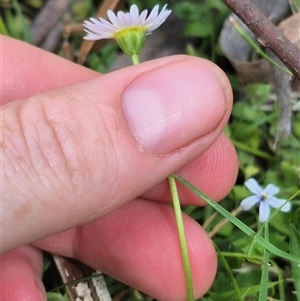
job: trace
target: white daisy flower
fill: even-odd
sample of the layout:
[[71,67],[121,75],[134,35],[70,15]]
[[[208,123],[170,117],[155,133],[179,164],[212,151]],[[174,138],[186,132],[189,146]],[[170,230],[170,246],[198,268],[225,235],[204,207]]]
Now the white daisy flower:
[[109,10],[107,14],[110,21],[109,22],[102,18],[96,19],[91,17],[89,21],[85,21],[83,25],[87,34],[83,39],[90,40],[96,40],[114,38],[124,52],[129,55],[139,54],[141,51],[145,43],[145,35],[149,34],[163,23],[170,14],[171,10],[166,9],[167,5],[163,7],[160,13],[158,13],[159,9],[159,5],[155,6],[147,18],[148,10],[144,10],[140,15],[136,5],[131,5],[129,14],[119,11],[116,15],[113,11]]
[[281,212],[287,212],[291,210],[291,204],[287,202],[283,199],[279,199],[273,196],[279,192],[279,188],[272,184],[268,184],[264,189],[261,188],[255,179],[251,178],[245,182],[245,185],[254,195],[246,198],[241,202],[241,206],[243,210],[247,211],[255,205],[259,205],[259,221],[263,223],[269,218],[270,212],[270,207],[277,208],[281,207]]

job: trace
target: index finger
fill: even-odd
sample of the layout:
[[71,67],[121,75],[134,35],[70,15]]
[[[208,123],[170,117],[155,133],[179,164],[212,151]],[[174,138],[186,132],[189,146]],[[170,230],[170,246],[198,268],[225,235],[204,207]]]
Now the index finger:
[[79,83],[99,76],[99,73],[79,65],[66,60],[58,56],[17,40],[5,36],[1,36],[2,50],[2,64],[2,105],[14,100],[26,98],[30,96],[48,91],[62,86]]

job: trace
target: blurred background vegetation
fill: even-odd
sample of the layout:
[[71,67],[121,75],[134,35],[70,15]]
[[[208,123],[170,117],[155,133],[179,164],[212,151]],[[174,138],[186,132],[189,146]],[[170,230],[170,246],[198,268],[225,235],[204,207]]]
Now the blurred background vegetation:
[[[153,0],[118,1],[117,6],[126,10],[132,4],[136,4],[141,9],[151,9],[157,4],[163,5],[167,2],[169,8],[173,10],[172,17],[156,32],[151,35],[152,42],[148,42],[150,49],[147,59],[173,54],[180,53],[207,58],[220,66],[229,77],[234,91],[234,105],[232,115],[225,132],[229,136],[236,148],[239,160],[239,172],[236,184],[232,191],[221,203],[228,211],[236,210],[242,200],[250,194],[243,182],[253,176],[263,187],[270,183],[280,188],[279,198],[288,199],[292,202],[293,208],[289,213],[278,212],[270,222],[270,242],[279,248],[288,252],[291,244],[291,224],[299,236],[300,227],[299,223],[300,205],[299,189],[300,171],[299,157],[300,121],[300,102],[299,85],[295,84],[295,79],[291,79],[291,134],[282,138],[275,144],[280,112],[278,107],[277,98],[272,81],[268,82],[242,82],[239,75],[225,56],[219,42],[219,38],[224,23],[230,12],[221,0],[184,1],[178,0],[167,1]],[[83,39],[82,22],[89,17],[98,15],[103,7],[103,1],[89,0],[46,1],[40,0],[1,0],[0,4],[2,12],[0,22],[1,33],[37,46],[73,61],[83,63],[89,68],[105,73],[115,69],[122,55],[115,42],[111,40],[92,44],[85,44]],[[247,259],[247,255],[262,259],[263,249],[256,244],[249,255],[248,250],[252,240],[228,222],[211,237],[224,256],[239,287],[243,292],[243,300],[258,300],[262,265]],[[299,291],[297,297],[294,282],[300,282],[300,275],[295,279],[290,262],[271,255],[271,265],[269,269],[269,300],[278,300],[287,301],[300,300]],[[238,300],[223,261],[220,260],[215,281],[209,292],[201,300]],[[149,297],[105,275],[106,282],[113,300],[154,300]],[[204,208],[188,207],[183,209],[202,225],[213,215],[212,219],[206,226],[206,232],[211,232],[223,218],[209,207]],[[50,254],[45,254],[45,272],[44,279],[48,291],[60,285],[61,281]],[[253,229],[258,230],[257,211],[253,210],[239,213],[238,218]],[[69,300],[63,289],[49,294],[49,300]],[[155,43],[159,40],[159,31],[173,39],[168,43],[162,38],[163,45]],[[293,7],[289,14],[295,13],[299,7],[296,1],[292,1]],[[300,235],[296,240],[300,247]],[[168,22],[172,22],[172,26],[168,26]],[[151,49],[151,43],[155,44]]]

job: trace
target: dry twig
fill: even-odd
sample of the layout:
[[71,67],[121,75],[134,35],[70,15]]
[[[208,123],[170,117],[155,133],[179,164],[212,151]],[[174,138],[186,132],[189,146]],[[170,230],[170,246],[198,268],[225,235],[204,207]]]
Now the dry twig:
[[295,46],[278,30],[276,28],[252,2],[248,0],[223,0],[224,4],[228,6],[230,10],[240,18],[254,34],[260,44],[269,49],[287,66],[298,79],[300,79],[300,50]]

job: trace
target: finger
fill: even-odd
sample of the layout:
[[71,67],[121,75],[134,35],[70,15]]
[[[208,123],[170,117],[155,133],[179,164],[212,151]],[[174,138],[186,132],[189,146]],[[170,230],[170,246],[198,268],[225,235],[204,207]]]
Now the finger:
[[[2,147],[4,202],[4,214],[2,218],[4,251],[38,239],[96,219],[112,211],[146,191],[169,175],[207,150],[220,135],[229,117],[232,99],[231,90],[227,79],[215,65],[204,60],[182,56],[178,56],[146,63],[128,68],[76,85],[59,89],[21,101],[15,101],[3,107]],[[36,224],[41,225],[37,230]]]
[[[4,101],[27,97],[35,94],[40,93],[66,85],[73,84],[96,77],[99,74],[91,70],[70,62],[50,53],[23,42],[6,37],[3,37],[3,53],[7,59],[3,63],[3,74],[7,73],[11,75],[3,78],[3,86],[2,93]],[[221,135],[215,143],[200,157],[178,171],[178,173],[198,187],[201,190],[215,200],[221,200],[226,196],[232,187],[235,181],[237,173],[237,162],[234,149],[232,145],[224,135]],[[167,181],[163,181],[142,196],[154,200],[161,200],[170,201],[169,187]],[[200,205],[199,198],[183,187],[179,185],[180,198],[182,203]],[[22,82],[14,79],[22,77]],[[26,73],[26,77],[22,76]]]
[[[118,279],[142,291],[159,300],[165,300],[180,301],[185,300],[186,290],[182,263],[173,208],[166,204],[139,199],[129,203],[118,210],[98,221],[74,230],[69,231],[38,242],[37,245],[51,252],[57,253],[65,256],[74,257],[97,269],[109,274]],[[199,298],[208,290],[212,283],[216,272],[216,255],[211,241],[201,227],[192,219],[184,215],[184,220],[191,263],[195,298]]]
[[1,79],[2,106],[3,105],[13,100],[26,98],[36,94],[42,93],[63,86],[78,83],[99,76],[99,73],[63,59],[58,56],[40,49],[28,44],[5,36],[1,36],[2,41],[2,57],[6,57],[2,62],[2,74],[5,75]]
[[[200,190],[215,201],[220,201],[228,194],[234,185],[236,180],[238,169],[238,161],[235,149],[230,140],[225,134],[222,134],[210,148],[199,157],[194,160],[177,171],[176,172],[194,185]],[[170,188],[167,179],[158,184],[142,195],[142,197],[150,200],[171,202]],[[202,200],[194,193],[178,182],[177,186],[180,198],[180,203],[188,205],[204,205],[207,203]]]
[[41,281],[43,264],[41,252],[31,246],[26,246],[10,252],[4,255],[0,256],[0,276],[1,300],[10,301],[40,301],[46,299],[45,290]]

